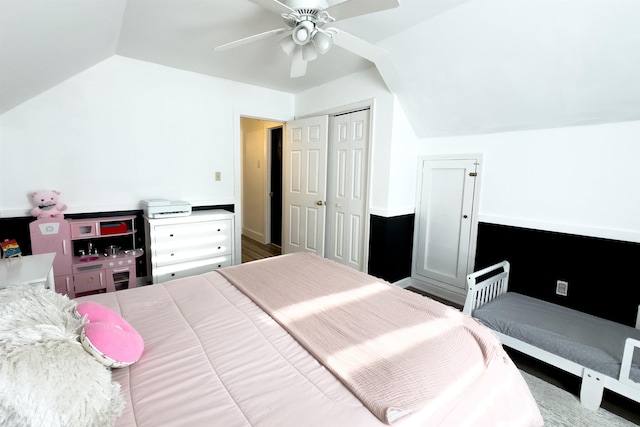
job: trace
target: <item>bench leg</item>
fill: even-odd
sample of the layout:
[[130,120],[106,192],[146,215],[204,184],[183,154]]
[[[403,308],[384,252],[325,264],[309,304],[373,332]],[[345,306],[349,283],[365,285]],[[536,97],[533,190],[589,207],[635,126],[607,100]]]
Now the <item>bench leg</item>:
[[583,406],[591,410],[597,410],[600,406],[602,400],[604,388],[604,378],[597,372],[585,368],[583,374],[580,395],[580,399]]

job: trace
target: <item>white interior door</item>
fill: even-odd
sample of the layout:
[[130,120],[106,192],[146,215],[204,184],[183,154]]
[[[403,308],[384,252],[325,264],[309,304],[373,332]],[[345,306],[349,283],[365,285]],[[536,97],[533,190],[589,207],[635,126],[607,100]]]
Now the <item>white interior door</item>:
[[466,277],[470,261],[470,247],[475,222],[474,211],[474,197],[478,163],[478,159],[458,159],[432,160],[422,160],[418,193],[419,202],[415,223],[413,274],[425,280],[457,295],[466,295]]
[[327,199],[328,212],[327,241],[326,253],[329,258],[363,272],[366,252],[365,240],[367,223],[367,187],[368,167],[369,109],[333,117],[331,127],[329,173],[329,181]]
[[286,123],[283,155],[283,253],[302,252],[313,252],[324,257],[326,209],[326,197],[328,125],[328,116],[321,116],[298,120]]

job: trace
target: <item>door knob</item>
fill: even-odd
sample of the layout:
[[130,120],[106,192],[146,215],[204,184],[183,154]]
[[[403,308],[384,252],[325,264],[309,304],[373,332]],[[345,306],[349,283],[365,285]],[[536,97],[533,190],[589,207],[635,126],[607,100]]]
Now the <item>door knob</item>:
[[321,206],[322,206],[326,203],[325,202],[321,200],[317,200],[319,201],[316,201],[316,205]]

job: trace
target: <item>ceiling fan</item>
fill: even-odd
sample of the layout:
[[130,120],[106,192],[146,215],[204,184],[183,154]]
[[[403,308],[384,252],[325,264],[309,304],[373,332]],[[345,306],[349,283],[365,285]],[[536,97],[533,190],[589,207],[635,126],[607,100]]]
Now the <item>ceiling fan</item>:
[[337,3],[331,0],[284,0],[287,4],[277,0],[249,0],[273,12],[281,15],[286,26],[257,34],[218,46],[214,50],[225,50],[263,39],[279,35],[286,34],[280,41],[281,48],[291,57],[291,78],[300,77],[306,74],[307,62],[314,60],[328,51],[334,43],[341,47],[367,59],[371,60],[372,52],[379,49],[374,45],[336,28],[325,26],[333,22],[388,9],[399,6],[399,0],[347,0]]

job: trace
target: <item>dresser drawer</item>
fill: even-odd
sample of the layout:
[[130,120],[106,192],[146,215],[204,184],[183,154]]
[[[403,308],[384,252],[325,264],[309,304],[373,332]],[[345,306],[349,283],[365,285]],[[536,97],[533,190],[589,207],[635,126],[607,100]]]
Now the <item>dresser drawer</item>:
[[170,280],[191,276],[204,273],[228,266],[232,265],[232,258],[230,254],[225,256],[222,256],[177,264],[164,266],[154,266],[154,283],[163,283]]
[[227,220],[219,220],[221,221],[204,222],[200,222],[185,224],[157,225],[154,229],[155,243],[162,246],[192,244],[195,242],[210,242],[227,241],[231,239],[231,221]]
[[186,247],[181,246],[170,250],[155,250],[154,264],[157,266],[163,266],[210,258],[225,255],[231,255],[231,247],[227,241],[227,244],[211,245],[204,245],[200,246],[196,245],[190,245]]

